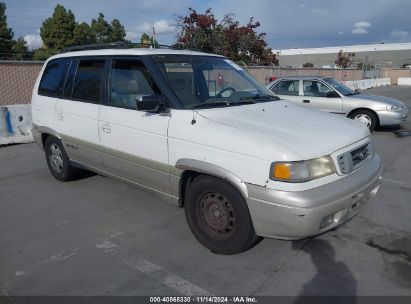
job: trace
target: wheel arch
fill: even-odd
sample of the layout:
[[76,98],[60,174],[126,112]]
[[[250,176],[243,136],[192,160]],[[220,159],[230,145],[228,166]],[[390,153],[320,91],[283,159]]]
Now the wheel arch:
[[356,112],[363,110],[371,112],[376,116],[377,120],[377,126],[381,125],[380,124],[380,120],[377,112],[369,108],[361,107],[360,108],[356,108],[350,111],[347,116],[348,118]]
[[193,179],[199,175],[208,175],[223,179],[229,183],[237,189],[244,197],[244,198],[248,198],[248,190],[246,185],[244,181],[236,175],[228,170],[216,165],[206,162],[198,160],[192,159],[179,159],[176,164],[176,168],[183,171],[181,175],[179,189],[179,194],[180,200],[179,204],[182,208],[184,205],[185,191]]

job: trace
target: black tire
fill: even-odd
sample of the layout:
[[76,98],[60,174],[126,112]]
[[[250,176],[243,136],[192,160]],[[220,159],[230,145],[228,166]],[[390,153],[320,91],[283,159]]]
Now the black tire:
[[370,132],[373,132],[376,127],[378,126],[378,119],[377,115],[373,112],[369,110],[363,109],[359,110],[357,110],[351,113],[348,117],[354,120],[358,119],[358,120],[362,119],[365,125],[369,128]]
[[48,136],[45,143],[45,153],[47,164],[51,173],[57,180],[64,181],[69,181],[75,179],[78,175],[79,169],[71,166],[70,161],[65,150],[63,145],[60,140],[52,136]]
[[239,191],[230,184],[221,179],[205,175],[199,175],[188,187],[185,200],[185,213],[188,224],[192,232],[199,242],[212,251],[213,253],[230,255],[243,252],[250,248],[258,239],[255,233],[254,229],[246,201]]

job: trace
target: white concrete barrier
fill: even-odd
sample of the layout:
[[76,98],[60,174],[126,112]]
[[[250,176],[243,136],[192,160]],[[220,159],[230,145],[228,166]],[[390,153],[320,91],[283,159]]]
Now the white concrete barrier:
[[401,85],[411,85],[411,77],[400,77],[399,79],[398,77],[398,83],[396,84]]
[[32,124],[31,109],[31,105],[11,105],[7,106],[0,106],[0,145],[4,145],[18,143],[26,143],[33,142],[33,137],[31,132]]
[[377,78],[375,79],[368,79],[352,81],[347,81],[343,82],[345,85],[353,90],[365,90],[371,88],[384,86],[391,85],[391,83],[390,78]]

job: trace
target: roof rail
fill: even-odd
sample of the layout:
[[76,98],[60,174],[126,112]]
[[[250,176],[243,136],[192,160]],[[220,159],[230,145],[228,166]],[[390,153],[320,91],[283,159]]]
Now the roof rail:
[[69,47],[63,49],[60,53],[88,50],[109,49],[119,49],[140,48],[145,48],[168,49],[174,49],[174,47],[166,45],[158,45],[141,43],[121,42],[115,42],[111,43],[106,43],[88,44]]

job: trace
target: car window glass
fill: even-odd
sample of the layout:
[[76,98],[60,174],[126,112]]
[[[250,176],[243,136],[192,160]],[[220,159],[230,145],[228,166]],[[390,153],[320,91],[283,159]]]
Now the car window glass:
[[77,99],[94,102],[100,102],[101,83],[102,75],[104,67],[105,60],[101,59],[95,60],[88,60],[80,60],[74,80],[72,97]]
[[60,96],[62,92],[64,81],[65,76],[70,60],[69,58],[59,58],[61,59],[56,59],[49,62],[46,67],[42,76],[39,86],[38,92],[40,95],[55,96]]
[[304,96],[323,97],[327,97],[327,93],[329,92],[333,92],[334,91],[321,82],[317,81],[303,81],[303,84]]
[[282,81],[278,83],[278,92],[277,94],[281,95],[285,95],[298,96],[299,94],[299,80],[294,80],[296,81]]
[[173,90],[179,99],[181,101],[185,104],[190,105],[188,104],[198,103],[198,94],[195,94],[194,86],[195,80],[194,82],[193,73],[194,75],[192,64],[187,62],[165,62],[163,66],[164,66],[164,74],[166,77],[170,86]]
[[254,88],[251,83],[241,76],[241,74],[237,74],[231,73],[231,70],[225,67],[220,67],[216,66],[211,69],[206,69],[202,70],[203,75],[205,80],[207,84],[208,92],[208,97],[212,97],[216,96],[220,91],[222,97],[229,97],[233,91],[248,90],[253,90]]
[[136,109],[136,98],[146,95],[160,94],[160,92],[153,80],[149,72],[143,63],[137,60],[121,59],[117,59],[112,61],[112,66],[109,77],[109,88],[110,92],[109,97],[108,104],[115,106]]
[[63,96],[66,97],[71,98],[73,85],[74,78],[77,68],[78,60],[72,60],[68,71],[67,74],[64,89]]
[[278,89],[278,83],[276,84],[275,85],[271,87],[271,91],[276,94],[279,94]]

